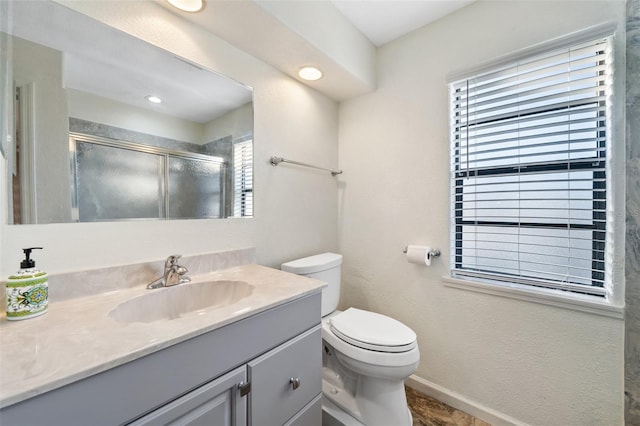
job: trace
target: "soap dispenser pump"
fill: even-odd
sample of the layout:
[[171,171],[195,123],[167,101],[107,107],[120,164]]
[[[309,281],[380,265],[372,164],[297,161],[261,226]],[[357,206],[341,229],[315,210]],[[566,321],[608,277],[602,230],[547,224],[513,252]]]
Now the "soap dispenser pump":
[[44,314],[47,310],[48,306],[48,275],[44,272],[36,269],[35,262],[31,257],[32,250],[41,249],[43,247],[32,247],[23,249],[25,257],[20,264],[20,269],[13,275],[11,275],[6,283],[6,315],[8,320],[20,320],[30,318]]

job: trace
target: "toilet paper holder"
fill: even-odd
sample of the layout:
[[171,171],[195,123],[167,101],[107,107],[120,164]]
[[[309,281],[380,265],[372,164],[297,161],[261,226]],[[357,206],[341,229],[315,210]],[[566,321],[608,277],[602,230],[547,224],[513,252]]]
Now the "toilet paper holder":
[[[441,251],[438,249],[433,249],[427,253],[427,259],[431,259],[437,257],[438,257],[441,255]],[[403,248],[403,252],[405,255],[408,251],[408,246],[405,246],[404,250]]]

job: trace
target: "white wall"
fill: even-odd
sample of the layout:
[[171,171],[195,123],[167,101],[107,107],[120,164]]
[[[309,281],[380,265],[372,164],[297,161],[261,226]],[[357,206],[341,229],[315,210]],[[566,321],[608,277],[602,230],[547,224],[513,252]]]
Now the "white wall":
[[[214,36],[187,23],[153,2],[83,2],[71,1],[69,5],[114,26],[173,52],[196,63],[229,76],[254,88],[255,129],[255,219],[199,220],[159,222],[98,223],[2,226],[0,277],[5,277],[18,266],[22,247],[40,245],[45,248],[37,257],[39,267],[49,272],[59,272],[161,259],[172,253],[192,254],[256,246],[258,263],[275,266],[288,259],[317,252],[337,249],[337,181],[328,174],[283,165],[273,168],[267,161],[271,155],[287,156],[297,160],[332,165],[337,164],[337,148],[338,116],[336,103]],[[0,183],[4,189],[7,181],[3,173]]]
[[[445,287],[441,278],[449,273],[449,163],[447,74],[467,69],[511,52],[609,20],[622,22],[624,2],[595,2],[481,1],[380,48],[378,68],[379,84],[378,91],[343,103],[340,107],[340,166],[345,172],[340,178],[340,249],[344,256],[342,307],[354,306],[381,312],[403,321],[417,332],[422,360],[416,374],[444,392],[502,417],[539,425],[623,425],[622,375],[623,321],[544,305]],[[406,244],[428,244],[442,249],[443,254],[429,269],[407,263],[401,251]]]
[[66,97],[68,105],[69,117],[81,119],[116,127],[191,143],[200,144],[204,143],[204,125],[191,121],[141,108],[74,89],[66,89]]
[[[30,120],[27,113],[22,119],[31,130],[31,137],[34,141],[33,166],[37,171],[35,182],[36,190],[34,210],[35,214],[30,220],[37,221],[64,221],[71,217],[71,207],[69,203],[60,203],[60,199],[70,199],[68,141],[68,118],[64,91],[62,87],[62,56],[60,52],[16,37],[13,42],[13,63],[14,67],[13,74],[16,86],[31,85],[31,101],[28,94],[23,93],[21,102],[30,107],[32,117]],[[23,139],[29,138],[23,133]]]
[[241,138],[251,135],[253,122],[253,103],[247,103],[205,124],[204,129],[204,135],[203,140],[206,143],[231,135],[235,138]]

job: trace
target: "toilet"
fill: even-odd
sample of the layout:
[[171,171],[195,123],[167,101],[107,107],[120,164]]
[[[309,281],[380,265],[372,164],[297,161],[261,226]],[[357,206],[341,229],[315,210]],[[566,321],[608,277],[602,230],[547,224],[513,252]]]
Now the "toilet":
[[340,293],[340,274],[342,255],[333,253],[325,253],[288,262],[281,265],[281,270],[325,281],[329,286],[323,289],[321,301],[323,357],[322,390],[323,426],[353,425],[380,426],[412,426],[412,418],[407,405],[403,381],[416,370],[420,357],[415,333],[409,327],[394,319],[380,314],[353,308],[342,311],[337,310]]

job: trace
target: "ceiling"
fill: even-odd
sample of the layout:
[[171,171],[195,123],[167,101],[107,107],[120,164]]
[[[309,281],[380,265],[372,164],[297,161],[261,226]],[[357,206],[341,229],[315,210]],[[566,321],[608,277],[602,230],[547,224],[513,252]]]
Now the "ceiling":
[[[12,8],[12,33],[26,40],[61,52],[64,87],[136,107],[202,124],[207,123],[252,100],[252,92],[248,88],[228,78],[201,68],[129,35],[51,2],[19,1]],[[164,101],[160,104],[151,104],[145,98],[146,94],[160,96]]]
[[393,40],[474,2],[476,0],[332,0],[332,2],[345,17],[364,35],[375,45],[379,47]]
[[[375,90],[376,84],[375,70],[377,47],[382,45],[473,2],[468,0],[209,0],[204,10],[195,14],[185,14],[173,8],[164,0],[152,0],[172,13],[177,14],[215,34],[298,80],[297,71],[300,66],[310,64],[318,66],[324,73],[324,78],[315,82],[301,81],[337,101],[348,99]],[[129,37],[104,25],[96,25],[92,20],[73,21],[82,17],[66,9],[56,13],[52,10],[40,10],[54,7],[50,2],[17,2],[14,10],[16,35],[65,52],[64,77],[66,87],[186,119],[200,123],[207,122],[234,107],[250,101],[251,92],[241,85],[229,84],[224,77],[211,73],[158,49],[149,48],[147,43]],[[151,106],[143,97],[148,94],[161,94],[166,102]],[[111,55],[120,58],[117,64],[109,64],[103,60]],[[42,17],[42,22],[29,21],[33,16]],[[190,87],[200,87],[197,92],[191,93]],[[29,33],[20,34],[21,29]]]
[[[204,9],[196,13],[181,12],[169,5],[166,0],[152,0],[173,13],[224,39],[238,48],[337,101],[341,101],[375,91],[377,85],[376,68],[378,47],[470,4],[473,0],[206,0]],[[303,81],[297,74],[298,69],[305,65],[314,65],[323,71],[323,78],[313,82]]]

